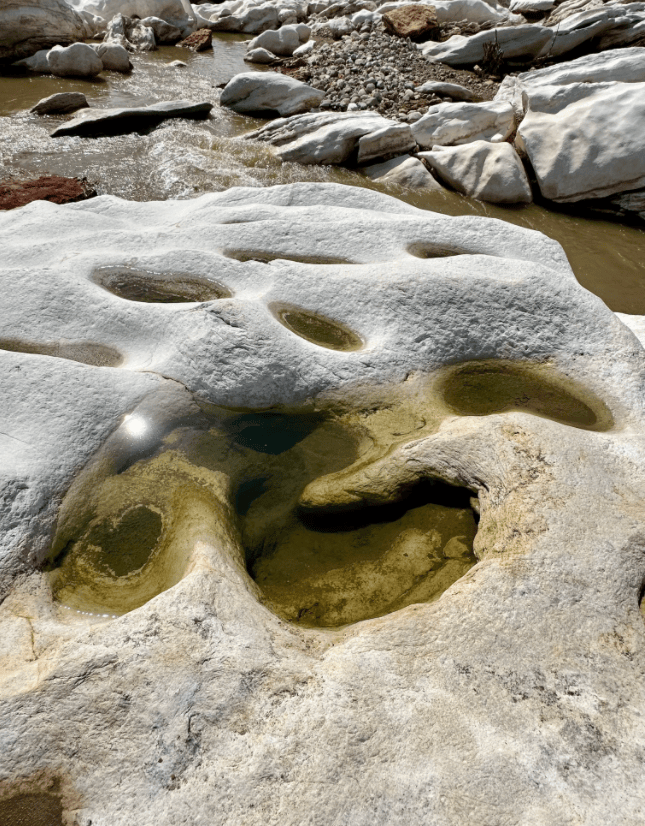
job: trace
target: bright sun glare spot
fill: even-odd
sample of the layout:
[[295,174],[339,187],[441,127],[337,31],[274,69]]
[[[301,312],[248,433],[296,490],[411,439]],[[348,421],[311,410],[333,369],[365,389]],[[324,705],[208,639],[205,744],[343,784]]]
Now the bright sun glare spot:
[[134,437],[142,437],[148,428],[146,421],[141,416],[134,414],[128,414],[124,420],[124,426],[129,434]]

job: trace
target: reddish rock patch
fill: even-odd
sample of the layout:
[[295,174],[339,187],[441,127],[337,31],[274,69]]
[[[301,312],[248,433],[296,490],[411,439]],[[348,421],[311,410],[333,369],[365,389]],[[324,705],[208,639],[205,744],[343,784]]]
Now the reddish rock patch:
[[35,200],[47,200],[58,204],[62,204],[80,201],[96,196],[96,192],[86,181],[75,178],[67,178],[59,176],[43,176],[35,180],[22,181],[12,180],[0,182],[0,210],[8,210],[23,206]]
[[210,29],[203,28],[196,31],[177,44],[180,47],[184,47],[189,48],[197,52],[206,50],[212,47],[212,33]]
[[406,5],[383,15],[382,21],[386,29],[390,33],[400,37],[407,37],[415,41],[419,40],[438,39],[440,32],[439,25],[434,7],[426,5]]

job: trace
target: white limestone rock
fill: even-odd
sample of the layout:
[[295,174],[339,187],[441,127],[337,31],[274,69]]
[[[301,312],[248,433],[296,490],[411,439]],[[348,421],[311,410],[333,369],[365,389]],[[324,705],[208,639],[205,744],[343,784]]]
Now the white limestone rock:
[[571,61],[556,64],[540,69],[528,71],[515,76],[509,75],[503,79],[495,96],[495,100],[510,101],[520,121],[524,115],[528,100],[523,93],[542,86],[565,85],[573,83],[595,83],[613,81],[625,83],[638,82],[645,82],[645,49],[638,47],[610,50],[600,53],[586,55]]
[[132,71],[132,64],[131,64],[128,51],[123,46],[116,43],[101,43],[93,46],[103,65],[103,69],[125,73]]
[[103,70],[103,63],[91,46],[83,43],[76,43],[66,47],[56,46],[51,49],[47,56],[47,63],[52,74],[61,77],[84,77],[93,78]]
[[[245,138],[269,143],[274,149],[275,154],[283,161],[292,161],[304,164],[341,164],[346,162],[358,147],[358,140],[373,133],[383,134],[383,130],[388,130],[393,126],[393,122],[375,113],[367,111],[349,111],[347,112],[331,112],[311,113],[287,119],[280,119],[244,136]],[[397,136],[404,134],[398,131]]]
[[277,60],[277,56],[266,49],[262,48],[254,48],[249,50],[244,57],[245,62],[261,64],[269,64]]
[[390,123],[390,124],[367,134],[358,139],[357,163],[362,164],[379,158],[383,158],[393,155],[400,155],[415,148],[416,142],[409,125],[400,123]]
[[[435,11],[439,23],[448,23],[460,21],[471,23],[499,23],[512,22],[519,23],[524,22],[520,16],[509,14],[509,9],[504,5],[492,0],[488,2],[484,0],[432,0],[422,4],[431,5]],[[408,0],[404,2],[386,2],[378,6],[378,11],[381,15],[407,4]]]
[[79,13],[86,13],[99,17],[106,23],[114,18],[118,13],[126,17],[137,17],[141,19],[153,17],[160,19],[181,29],[194,21],[194,14],[190,2],[186,0],[68,0],[70,5],[74,7]]
[[271,3],[264,3],[257,6],[242,6],[238,12],[225,14],[221,11],[215,19],[211,18],[210,28],[214,31],[223,31],[238,32],[250,34],[258,34],[267,30],[276,28],[278,23],[278,9]]
[[558,202],[572,202],[585,199],[600,198],[645,186],[645,83],[602,83],[574,83],[564,86],[539,86],[525,92],[528,103],[528,111],[518,130],[516,141],[519,151],[527,156],[534,170],[541,193],[545,198]]
[[286,25],[277,30],[268,30],[262,33],[248,43],[248,49],[252,50],[260,48],[279,56],[291,56],[300,45],[308,40],[310,35],[310,29],[306,26],[301,24],[297,25]]
[[119,13],[112,18],[107,25],[104,40],[104,44],[119,45],[131,53],[152,51],[156,49],[156,41],[154,29],[150,26],[144,25],[142,21],[135,18],[131,18]]
[[354,31],[355,24],[349,17],[343,16],[342,17],[338,17],[331,20],[328,25],[333,37],[337,39]]
[[419,153],[419,157],[425,161],[431,170],[440,180],[459,192],[469,197],[493,203],[512,204],[523,204],[532,202],[531,187],[519,157],[511,145],[507,143],[493,144],[486,141],[476,141],[462,146],[448,147],[435,147],[433,151]]
[[39,51],[50,49],[53,45],[67,45],[90,36],[86,22],[63,0],[4,0],[0,5],[0,62],[12,62],[29,57]]
[[169,23],[157,17],[151,16],[141,20],[141,25],[152,29],[155,36],[155,40],[158,45],[172,45],[179,41],[182,37],[182,32],[180,28]]
[[49,73],[51,72],[48,60],[49,49],[43,49],[28,57],[15,62],[13,65],[26,68],[37,73]]
[[[645,804],[643,784],[645,625],[638,606],[642,588],[645,467],[645,352],[631,331],[597,298],[578,285],[559,246],[538,233],[486,218],[438,215],[362,188],[298,183],[288,187],[236,189],[184,201],[130,203],[106,196],[63,208],[43,201],[0,215],[2,314],[1,547],[0,797],[60,789],[63,822],[97,826],[242,824],[249,826],[350,823],[359,826],[454,826],[458,824],[638,824]],[[130,433],[129,445],[145,458],[157,418],[181,413],[196,398],[201,405],[310,414],[333,404],[353,414],[362,445],[355,464],[334,477],[339,498],[379,510],[417,482],[432,479],[467,487],[478,499],[477,564],[433,603],[423,602],[342,628],[304,628],[275,616],[246,570],[234,509],[235,483],[218,453],[206,453],[178,504],[192,519],[182,549],[192,565],[174,586],[121,617],[75,613],[58,605],[41,562],[48,556],[62,501],[96,454]],[[521,410],[467,416],[446,408],[435,423],[437,377],[463,360],[536,363],[593,393],[614,417],[609,429],[590,430]],[[176,305],[122,299],[99,284],[105,269],[125,267],[145,278],[189,275],[224,284],[230,297]],[[316,345],[286,328],[271,309],[276,302],[313,311],[360,333],[363,348],[346,353]],[[116,349],[124,361],[111,368],[6,348],[62,341]],[[318,477],[307,487],[304,502],[320,508],[332,480]],[[377,439],[387,423],[400,441],[390,450]],[[182,430],[165,444],[169,461],[180,452]],[[174,484],[171,472],[152,480],[160,489]],[[416,403],[424,415],[408,415]]]
[[221,92],[220,104],[240,113],[275,112],[283,116],[296,115],[318,106],[324,97],[324,92],[286,75],[275,72],[265,72],[261,73],[241,73],[232,78]]
[[444,187],[433,177],[421,161],[408,155],[402,155],[380,163],[367,166],[360,171],[372,180],[390,184],[394,184],[405,188],[438,191],[444,191]]
[[517,59],[530,60],[538,56],[553,38],[552,30],[544,26],[525,24],[506,28],[498,28],[481,32],[472,36],[454,35],[444,42],[438,43],[431,41],[421,44],[420,50],[429,59],[457,67],[479,64],[484,58],[486,44],[497,44],[506,59]]
[[314,50],[315,44],[315,40],[309,40],[294,50],[293,57],[304,57],[310,54]]
[[550,11],[555,8],[556,5],[555,0],[511,0],[509,8],[511,12],[518,14],[532,14]]
[[436,144],[445,146],[462,144],[480,140],[499,142],[507,140],[513,133],[515,126],[515,118],[512,105],[506,101],[490,101],[478,103],[459,102],[437,104],[428,108],[427,113],[410,127],[417,143],[423,148],[429,148]]

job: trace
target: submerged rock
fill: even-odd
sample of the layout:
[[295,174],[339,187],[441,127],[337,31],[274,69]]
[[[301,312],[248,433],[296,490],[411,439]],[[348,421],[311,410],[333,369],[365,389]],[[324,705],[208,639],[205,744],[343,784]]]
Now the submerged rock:
[[137,202],[106,196],[66,207],[40,202],[0,216],[3,388],[0,625],[1,812],[28,801],[62,821],[130,826],[135,823],[180,824],[354,823],[381,826],[604,823],[639,822],[645,802],[641,744],[645,739],[645,628],[641,611],[645,469],[645,352],[631,331],[597,298],[579,286],[559,245],[538,233],[488,218],[441,216],[364,188],[298,184],[284,187],[236,188],[185,201]]
[[188,48],[196,52],[205,51],[212,47],[212,32],[208,29],[199,29],[177,44],[180,47]]
[[208,102],[196,103],[188,101],[166,101],[142,107],[129,107],[109,109],[91,109],[82,113],[75,118],[59,126],[51,133],[52,137],[72,135],[88,136],[110,134],[121,134],[134,131],[151,123],[159,122],[168,118],[205,118],[212,109],[212,104]]

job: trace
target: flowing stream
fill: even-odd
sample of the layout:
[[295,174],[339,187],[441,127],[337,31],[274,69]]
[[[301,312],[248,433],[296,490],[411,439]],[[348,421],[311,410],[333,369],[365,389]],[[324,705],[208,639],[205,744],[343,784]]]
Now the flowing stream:
[[[216,105],[209,119],[202,121],[170,120],[149,131],[110,138],[49,137],[49,132],[65,118],[31,116],[27,110],[44,97],[62,91],[84,91],[91,105],[103,108],[144,104],[173,99],[218,101],[219,87],[240,71],[262,70],[244,63],[244,35],[215,35],[213,51],[199,54],[170,46],[133,58],[134,70],[129,76],[108,72],[100,80],[88,81],[37,75],[7,68],[0,78],[0,154],[3,177],[28,178],[47,174],[86,177],[100,192],[137,200],[187,198],[236,186],[263,186],[301,181],[331,181],[385,191],[421,208],[454,215],[472,214],[494,217],[538,230],[557,240],[565,249],[578,280],[616,311],[645,315],[645,229],[612,220],[537,206],[499,207],[472,200],[452,192],[424,193],[373,183],[356,171],[334,167],[281,164],[266,146],[239,140],[239,136],[257,127],[261,121],[235,114]],[[177,59],[189,64],[184,69],[167,65]]]

